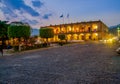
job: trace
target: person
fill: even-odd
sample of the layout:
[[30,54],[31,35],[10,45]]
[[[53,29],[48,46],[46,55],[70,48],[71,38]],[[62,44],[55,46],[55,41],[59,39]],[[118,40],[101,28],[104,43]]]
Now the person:
[[7,49],[11,49],[11,47],[9,43],[7,46]]
[[0,45],[0,53],[3,57],[3,47],[4,46]]

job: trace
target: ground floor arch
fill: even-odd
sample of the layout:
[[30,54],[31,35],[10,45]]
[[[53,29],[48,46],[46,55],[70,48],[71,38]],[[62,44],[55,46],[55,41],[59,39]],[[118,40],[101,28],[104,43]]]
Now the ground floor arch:
[[85,35],[83,34],[79,34],[79,40],[84,40],[85,39]]
[[54,39],[55,42],[59,41],[58,36],[59,35],[55,35],[53,39]]
[[92,36],[92,40],[98,40],[98,33],[93,33]]
[[89,33],[88,32],[85,36],[85,40],[91,40],[91,34]]
[[[70,41],[73,40],[88,40],[86,41],[93,40],[94,41],[99,40],[99,36],[98,33],[81,33],[79,34],[65,34],[66,38],[66,40]],[[58,35],[55,35],[53,39],[52,40],[56,41],[54,42],[60,41],[60,38],[59,40]]]
[[73,40],[79,40],[79,35],[77,34],[73,34]]
[[72,40],[72,35],[70,34],[67,35],[67,40],[70,41],[68,40]]

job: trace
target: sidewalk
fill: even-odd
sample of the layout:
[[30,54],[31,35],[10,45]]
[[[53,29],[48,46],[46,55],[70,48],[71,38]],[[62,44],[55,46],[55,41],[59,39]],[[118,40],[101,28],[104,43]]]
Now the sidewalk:
[[14,53],[13,49],[4,49],[3,52],[3,56],[10,56],[10,55],[14,54]]
[[[3,52],[3,56],[10,56],[16,54],[20,53],[18,54],[23,53],[28,52],[26,53],[31,52],[32,52],[40,50],[48,49],[52,48],[56,48],[60,46],[56,45],[52,45],[49,47],[41,48],[28,50],[15,52],[13,49],[4,49]],[[0,54],[0,56],[1,56],[1,55]]]

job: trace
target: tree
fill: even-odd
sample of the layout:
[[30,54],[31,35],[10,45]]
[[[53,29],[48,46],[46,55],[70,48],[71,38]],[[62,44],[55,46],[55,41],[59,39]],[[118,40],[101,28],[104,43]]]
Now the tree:
[[6,23],[9,21],[1,21],[0,19],[0,38],[2,42],[2,46],[6,45],[5,44],[5,40],[8,39],[7,30],[8,32],[8,26],[10,26]]
[[30,24],[19,22],[12,22],[8,28],[8,37],[11,38],[18,38],[20,43],[20,38],[28,39],[29,38],[31,33],[31,29],[29,25]]
[[15,25],[15,21],[13,24],[12,22],[8,29],[8,34],[9,38],[21,38],[21,37],[25,38],[25,39],[30,37],[31,31],[30,26],[20,22],[19,24],[18,21]]
[[48,38],[53,38],[54,36],[54,32],[52,28],[40,28],[39,33],[40,37],[42,38],[46,38],[47,43],[48,45]]
[[60,40],[65,40],[66,36],[65,38],[65,34],[59,34],[58,37]]
[[65,34],[59,34],[58,37],[61,41],[59,44],[62,46],[63,44],[62,40],[66,40],[66,38]]
[[[16,50],[20,49],[18,50],[21,51],[21,48],[19,44],[21,40],[20,39],[20,38],[24,38],[26,41],[30,36],[31,32],[31,28],[30,28],[29,24],[20,22],[12,22],[8,28],[8,37],[11,38],[18,38],[19,43],[18,44],[17,46],[14,46],[15,51]],[[19,46],[18,47],[18,45],[19,45]]]
[[1,21],[0,19],[0,38],[7,37],[7,30],[8,26],[6,21]]

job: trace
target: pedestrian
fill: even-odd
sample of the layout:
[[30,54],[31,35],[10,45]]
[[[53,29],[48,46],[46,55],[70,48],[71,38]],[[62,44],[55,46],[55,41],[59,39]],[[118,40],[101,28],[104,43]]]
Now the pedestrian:
[[11,50],[11,47],[9,43],[7,46],[8,51],[10,48]]
[[3,55],[3,47],[4,46],[0,45],[0,53],[2,57]]

